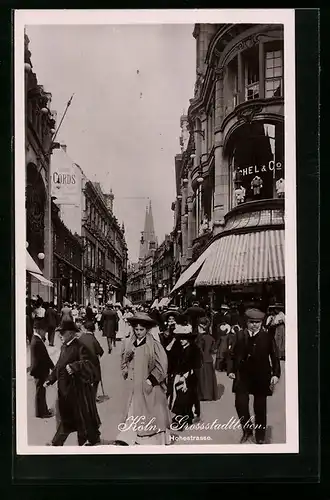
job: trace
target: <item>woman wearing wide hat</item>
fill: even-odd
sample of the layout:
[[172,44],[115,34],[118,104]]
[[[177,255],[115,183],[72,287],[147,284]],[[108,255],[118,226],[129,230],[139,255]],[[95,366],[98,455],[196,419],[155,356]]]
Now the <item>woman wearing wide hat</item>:
[[[172,430],[183,430],[182,424],[191,424],[193,421],[193,407],[196,403],[198,396],[198,379],[195,372],[201,367],[202,362],[200,350],[195,342],[196,338],[196,333],[192,331],[191,325],[178,325],[174,332],[175,336],[180,342],[182,347],[182,351],[176,367],[176,372],[174,380],[174,385],[173,404],[171,409],[174,414],[172,425]],[[183,421],[179,418],[183,416]]]
[[[119,427],[120,433],[117,440],[129,444],[156,444],[169,444],[169,436],[168,431],[171,419],[166,397],[167,356],[161,344],[154,339],[150,331],[156,322],[147,314],[142,311],[127,319],[133,328],[133,333],[123,347],[121,367],[123,377],[126,381],[127,397],[127,405],[124,419]],[[137,428],[129,425],[133,419],[139,419]]]

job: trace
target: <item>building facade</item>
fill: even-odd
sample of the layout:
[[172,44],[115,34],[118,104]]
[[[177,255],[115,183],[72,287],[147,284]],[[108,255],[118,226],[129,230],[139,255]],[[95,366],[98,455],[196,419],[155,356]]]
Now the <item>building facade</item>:
[[157,299],[160,300],[168,297],[175,283],[174,280],[174,247],[172,235],[166,235],[164,240],[155,251],[152,268],[153,294],[153,300]]
[[52,279],[54,286],[54,290],[53,301],[60,309],[65,301],[72,303],[76,301],[77,305],[82,303],[83,265],[83,245],[81,239],[77,234],[75,235],[68,229],[59,216],[60,209],[52,202],[52,223],[53,245],[53,268]]
[[[52,150],[52,138],[55,132],[55,123],[56,113],[50,110],[51,102],[51,94],[45,91],[43,87],[38,82],[37,77],[33,70],[29,48],[29,39],[25,34],[25,130],[26,180],[25,184],[26,232],[27,260],[27,296],[39,295],[45,300],[52,300],[52,290],[51,283],[53,259],[51,212],[50,177],[50,161]],[[32,276],[30,271],[34,272]]]
[[113,213],[113,206],[114,196],[112,192],[108,194],[103,193],[99,183],[87,181],[84,188],[85,203],[82,224],[82,236],[84,244],[84,299],[86,303],[97,304],[110,300],[114,302],[122,302],[126,291],[127,253],[127,247],[124,234],[124,226],[121,227]]
[[136,304],[144,304],[146,301],[146,280],[145,269],[141,262],[132,264],[128,267],[127,278],[127,296],[131,303]]
[[284,301],[284,96],[283,26],[279,25],[241,24],[227,25],[196,24],[193,35],[196,40],[196,80],[194,97],[190,101],[187,119],[191,135],[186,146],[176,158],[177,196],[174,206],[176,221],[174,230],[176,270],[187,270],[181,281],[186,286],[193,286],[201,297],[206,293],[213,302],[251,297],[263,297],[267,301],[277,300]]

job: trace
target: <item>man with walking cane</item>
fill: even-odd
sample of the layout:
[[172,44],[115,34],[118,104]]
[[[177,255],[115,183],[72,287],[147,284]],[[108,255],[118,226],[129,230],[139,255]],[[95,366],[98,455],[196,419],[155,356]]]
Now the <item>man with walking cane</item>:
[[97,395],[99,383],[102,382],[101,376],[101,372],[100,359],[104,353],[103,349],[93,333],[93,322],[88,320],[83,324],[80,320],[76,320],[76,324],[80,330],[79,340],[82,345],[84,345],[89,352],[91,361],[93,363],[95,370],[95,380],[93,384],[93,388],[95,393],[95,399],[97,402]]

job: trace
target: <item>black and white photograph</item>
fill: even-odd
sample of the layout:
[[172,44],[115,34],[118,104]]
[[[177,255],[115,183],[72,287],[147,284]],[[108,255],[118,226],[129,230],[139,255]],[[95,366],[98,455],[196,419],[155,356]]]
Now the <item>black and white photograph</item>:
[[297,279],[296,258],[295,60],[294,15],[293,9],[123,11],[119,10],[15,10],[15,114],[16,426],[17,454],[63,454],[298,453]]

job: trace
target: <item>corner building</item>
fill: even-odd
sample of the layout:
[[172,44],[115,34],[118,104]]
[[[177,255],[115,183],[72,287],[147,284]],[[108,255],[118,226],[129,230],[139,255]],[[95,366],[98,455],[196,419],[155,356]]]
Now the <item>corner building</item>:
[[181,213],[181,227],[175,227],[181,241],[181,262],[185,263],[184,270],[171,293],[178,292],[185,287],[195,289],[194,294],[216,306],[224,300],[262,299],[266,304],[276,300],[284,302],[284,188],[285,184],[284,163],[284,61],[283,25],[237,24],[226,25],[196,24],[193,35],[196,40],[196,79],[194,96],[191,100],[187,118],[190,137],[186,147],[180,156],[179,182],[177,177],[177,213]]

